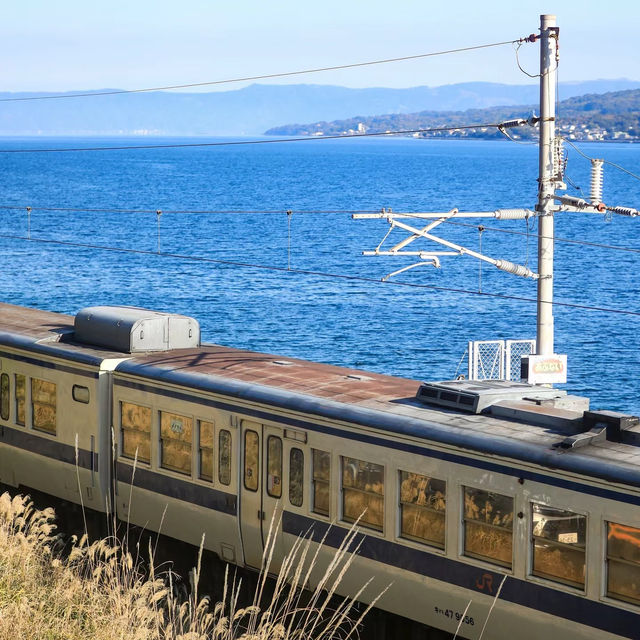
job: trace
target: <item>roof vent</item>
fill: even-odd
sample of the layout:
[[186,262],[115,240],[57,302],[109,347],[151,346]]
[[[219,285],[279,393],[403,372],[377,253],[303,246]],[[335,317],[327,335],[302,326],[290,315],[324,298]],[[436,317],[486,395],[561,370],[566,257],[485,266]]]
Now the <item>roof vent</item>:
[[495,403],[504,400],[521,400],[525,399],[538,400],[550,399],[566,395],[566,391],[542,386],[510,381],[495,380],[477,381],[454,381],[426,382],[421,385],[416,395],[416,399],[425,404],[430,404],[472,413],[480,413]]
[[74,324],[75,333],[74,339],[79,342],[129,353],[166,351],[174,349],[191,348],[200,346],[200,327],[198,322],[190,317],[133,307],[117,306],[96,306],[82,309],[76,314]]

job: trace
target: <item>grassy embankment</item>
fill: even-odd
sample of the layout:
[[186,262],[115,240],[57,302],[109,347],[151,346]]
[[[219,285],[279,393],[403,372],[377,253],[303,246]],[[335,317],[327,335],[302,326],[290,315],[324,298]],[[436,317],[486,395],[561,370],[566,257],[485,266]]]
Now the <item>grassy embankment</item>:
[[273,550],[273,537],[270,533],[261,574],[251,606],[241,607],[238,600],[241,584],[226,573],[223,600],[214,604],[198,594],[201,555],[189,577],[190,589],[187,597],[180,597],[176,588],[177,577],[170,570],[159,573],[154,565],[154,549],[149,545],[144,563],[114,538],[89,542],[86,536],[73,540],[70,553],[62,555],[62,537],[56,533],[54,509],[37,510],[27,497],[0,495],[0,640],[213,640],[328,640],[335,637],[345,640],[356,635],[358,626],[370,608],[352,618],[353,604],[370,583],[365,584],[354,599],[342,599],[336,607],[333,597],[354,559],[355,528],[346,538],[310,595],[302,590],[310,586],[310,574],[317,560],[317,552],[307,538],[300,538],[285,560],[272,589],[267,589],[266,580]]

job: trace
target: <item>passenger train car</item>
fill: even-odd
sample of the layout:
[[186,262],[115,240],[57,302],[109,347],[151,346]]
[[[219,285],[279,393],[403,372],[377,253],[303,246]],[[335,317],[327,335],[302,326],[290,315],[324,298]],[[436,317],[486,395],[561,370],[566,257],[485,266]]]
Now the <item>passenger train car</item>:
[[518,383],[457,381],[432,384],[201,343],[198,323],[191,318],[122,307],[96,307],[83,310],[75,317],[3,304],[0,308],[0,483],[31,488],[102,511],[114,508],[121,519],[158,531],[190,543],[197,545],[205,533],[205,546],[229,562],[259,569],[269,524],[275,514],[281,515],[275,554],[276,566],[298,535],[310,531],[316,541],[326,537],[320,558],[326,560],[356,519],[363,544],[343,589],[346,596],[374,575],[380,588],[393,584],[376,606],[430,626],[478,639],[493,603],[487,638],[640,638],[640,425],[637,417],[588,409],[588,401],[557,390]]

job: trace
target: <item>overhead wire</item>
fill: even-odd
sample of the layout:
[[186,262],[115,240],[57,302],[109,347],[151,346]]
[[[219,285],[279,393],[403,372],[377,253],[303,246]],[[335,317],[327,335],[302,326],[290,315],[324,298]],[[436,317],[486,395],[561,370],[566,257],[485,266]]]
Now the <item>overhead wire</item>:
[[521,65],[519,58],[519,50],[523,43],[517,41],[513,43],[515,46],[515,51],[516,63],[521,72],[531,78],[538,78],[542,75],[540,73],[532,74],[526,71]]
[[[536,303],[537,299],[521,296],[484,292],[472,290],[394,280],[383,280],[369,277],[293,268],[212,258],[204,256],[194,256],[148,250],[123,248],[51,239],[37,238],[7,234],[0,234],[0,238],[66,246],[89,249],[170,258],[246,268],[262,269],[277,272],[363,282],[392,285],[470,295],[524,302]],[[554,306],[599,312],[636,316],[640,316],[640,311],[602,307],[565,302],[553,301]]]
[[[640,180],[640,176],[616,163],[605,159],[603,159],[603,162],[629,175],[635,179]],[[577,152],[586,159],[590,161],[595,159],[585,153],[571,141],[563,137],[564,142],[568,144]]]
[[566,182],[576,191],[578,192],[583,199],[586,198],[586,197],[582,188],[577,184],[573,181],[569,175],[565,173],[563,177]]
[[[404,135],[418,133],[438,132],[486,127],[495,127],[514,142],[522,144],[538,144],[534,142],[516,141],[500,127],[500,123],[479,124],[392,131],[333,135],[325,136],[263,140],[160,144],[154,145],[128,145],[105,147],[62,148],[48,149],[0,149],[1,153],[39,153],[91,151],[226,146],[257,144],[264,144],[358,137],[370,137],[386,135]],[[193,87],[271,78],[397,62],[509,44],[516,45],[515,53],[518,66],[522,72],[531,77],[539,77],[539,74],[530,74],[523,69],[520,63],[518,53],[521,46],[528,38],[416,55],[328,67],[317,68],[298,71],[215,81],[130,90],[119,90],[115,91],[0,99],[2,102],[124,94]],[[29,207],[30,210],[35,209],[51,211],[100,212],[129,213],[156,213],[160,210],[120,209],[90,209],[51,207]],[[638,249],[555,237],[556,241],[565,242],[606,249],[640,253]],[[265,211],[227,210],[176,210],[164,210],[168,213],[282,213],[280,210]],[[363,211],[309,210],[295,213],[359,213]],[[492,227],[484,227],[484,229],[498,232],[530,236],[526,233]],[[605,160],[606,163],[640,180],[639,176],[615,163]],[[586,159],[592,159],[569,140],[564,140]],[[476,225],[447,220],[448,224],[472,227]],[[20,207],[0,206],[0,209],[20,209]],[[121,250],[116,248],[102,247],[93,247],[108,250]],[[159,251],[153,255],[160,255]]]
[[[521,65],[519,58],[519,51],[522,45],[528,39],[522,39],[511,43],[514,45],[516,61],[518,67],[522,73],[531,78],[539,78],[541,74],[532,74],[526,71]],[[603,162],[625,173],[640,181],[640,176],[613,162],[604,159]],[[560,108],[559,90],[559,73],[555,74],[555,97],[556,119]],[[591,161],[593,158],[584,153],[572,142],[563,136],[558,136],[565,142],[575,149],[581,155],[585,158]],[[498,130],[506,137],[513,142],[521,144],[539,144],[536,142],[529,142],[516,140],[503,129]],[[556,49],[556,72],[559,67],[558,54]],[[611,140],[596,141],[612,143],[625,141]],[[582,189],[576,188],[582,193]],[[569,179],[568,181],[573,186],[574,186]]]
[[607,139],[579,140],[580,144],[595,144],[599,145],[604,144],[625,144],[632,145],[637,144],[637,140],[629,138],[630,139],[608,138]]
[[[167,209],[95,208],[10,205],[0,205],[0,210],[7,211],[41,211],[59,213],[102,213],[125,214],[156,214],[160,211],[165,214],[222,215],[280,215],[285,214],[320,215],[347,215],[380,213],[380,209],[348,209],[343,210],[333,209],[293,209],[289,208],[260,210],[254,209],[210,209]],[[640,254],[640,249],[630,247],[585,241],[554,236],[554,241],[602,249],[620,251]],[[507,234],[547,239],[552,238],[535,233],[530,230],[526,232],[483,225],[483,230]],[[455,220],[445,219],[443,224],[477,229],[477,224],[460,222]],[[417,219],[420,215],[407,212],[395,212],[408,217]]]
[[503,134],[508,140],[517,144],[528,145],[534,145],[538,146],[539,142],[535,140],[518,140],[511,136],[505,128],[498,127],[499,132]]
[[[527,73],[520,64],[518,53],[521,46],[528,39],[521,39],[408,56],[280,73],[268,74],[221,80],[128,90],[103,91],[9,98],[1,98],[0,102],[11,102],[105,96],[199,87],[299,75],[419,59],[510,44],[516,45],[515,53],[518,67],[528,76],[534,78],[540,75]],[[262,269],[323,277],[414,287],[455,293],[529,302],[538,302],[533,298],[399,281],[383,281],[374,278],[309,270],[295,269],[265,265],[162,252],[130,249],[57,240],[0,234],[4,238],[83,248],[156,256],[213,263],[223,265]],[[465,129],[499,127],[500,123],[492,123],[391,131],[263,140],[160,144],[152,145],[128,145],[104,147],[54,148],[40,149],[0,149],[0,153],[47,153],[66,152],[226,146],[281,143],[359,137],[368,137],[449,131]],[[135,213],[157,213],[161,210],[119,209],[89,209],[54,207],[29,207],[30,211],[34,209],[49,211]],[[640,312],[555,301],[552,305],[584,310],[640,316]],[[609,249],[640,253],[639,249],[561,238],[554,238],[558,241]],[[217,210],[176,210],[163,211],[167,213],[283,213],[279,210],[261,211]],[[640,176],[611,161],[603,161],[640,181]],[[295,213],[359,213],[363,211],[309,210]],[[483,229],[520,235],[529,235],[522,232],[485,226]],[[564,140],[586,159],[593,159],[568,140]],[[446,220],[449,224],[472,227],[477,225]],[[0,206],[4,210],[18,210],[23,207]],[[515,140],[502,131],[510,140],[522,144],[533,144]]]
[[[358,209],[344,210],[328,209],[324,210],[318,209],[266,209],[262,210],[252,209],[219,209],[215,210],[193,209],[161,209],[162,213],[179,214],[282,214],[288,211],[297,214],[345,214],[378,213],[380,209]],[[38,206],[28,206],[33,211],[61,212],[92,213],[121,213],[125,214],[146,213],[157,213],[158,209],[104,208],[62,207]],[[24,210],[26,206],[0,205],[0,210]]]
[[[503,127],[497,126],[498,131],[504,135],[510,141],[518,144],[529,145],[539,145],[538,141],[517,140],[512,137]],[[602,158],[604,164],[607,164],[627,174],[635,179],[640,180],[640,175],[633,172],[618,164]],[[589,161],[595,159],[590,156],[578,148],[574,143],[563,136],[557,136],[562,140],[569,145],[582,156]],[[611,140],[598,140],[597,143],[614,143],[623,142],[625,141]],[[582,192],[580,188],[574,186],[570,179],[567,181],[578,190]],[[557,100],[556,111],[558,110],[559,104]]]
[[426,128],[377,132],[296,137],[292,138],[278,138],[263,140],[242,140],[211,142],[159,144],[147,145],[130,145],[95,147],[90,147],[23,149],[0,149],[0,153],[48,153],[71,152],[100,151],[129,150],[175,148],[214,147],[272,144],[295,142],[304,142],[326,140],[403,135],[483,128],[498,128],[501,123],[481,123],[477,124],[443,126]]
[[285,72],[249,76],[218,80],[125,90],[114,90],[59,94],[39,96],[29,96],[10,98],[1,98],[0,102],[10,102],[93,97],[128,94],[167,90],[193,88],[285,77],[355,68],[406,61],[483,49],[524,42],[525,38],[471,46],[434,52],[368,61]]

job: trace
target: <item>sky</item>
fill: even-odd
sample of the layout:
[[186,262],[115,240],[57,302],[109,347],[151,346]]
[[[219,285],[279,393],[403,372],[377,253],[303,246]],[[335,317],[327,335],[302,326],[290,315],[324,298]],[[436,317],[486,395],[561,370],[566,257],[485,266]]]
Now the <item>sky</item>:
[[[640,53],[636,44],[640,27],[640,2],[636,0],[568,0],[517,2],[458,0],[454,3],[430,0],[324,0],[315,4],[301,0],[181,0],[95,0],[28,0],[4,3],[0,25],[0,91],[68,91],[107,88],[130,89],[209,81],[390,58],[516,39],[538,30],[540,13],[555,13],[560,29],[560,82],[607,78],[640,79]],[[352,87],[388,87],[433,86],[473,81],[490,81],[517,84],[536,82],[518,70],[511,44],[486,50],[356,69],[312,74],[263,82],[330,84]],[[524,45],[521,51],[521,63],[529,72],[538,72],[538,45]],[[204,90],[230,90],[244,85],[232,84]]]

